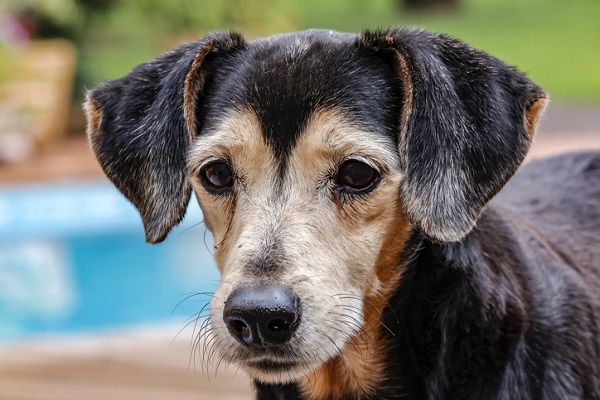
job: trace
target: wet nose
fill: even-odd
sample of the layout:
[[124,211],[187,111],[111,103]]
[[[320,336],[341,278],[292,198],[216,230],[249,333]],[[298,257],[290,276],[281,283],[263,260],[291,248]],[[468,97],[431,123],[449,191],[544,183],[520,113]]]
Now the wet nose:
[[264,347],[280,345],[289,341],[299,324],[301,315],[300,304],[298,297],[288,289],[278,286],[263,286],[259,287],[244,287],[234,290],[226,301],[223,313],[223,318],[231,335],[242,344],[254,347]]

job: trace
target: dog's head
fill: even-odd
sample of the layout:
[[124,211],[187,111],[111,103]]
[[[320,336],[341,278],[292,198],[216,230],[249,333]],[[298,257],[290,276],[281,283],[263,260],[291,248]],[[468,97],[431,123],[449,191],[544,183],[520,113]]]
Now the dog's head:
[[247,43],[238,34],[213,34],[140,65],[126,77],[106,83],[90,93],[86,105],[91,145],[106,174],[141,213],[148,242],[160,242],[183,217],[193,189],[200,203],[208,229],[214,234],[215,256],[223,277],[211,303],[212,332],[223,356],[263,382],[287,382],[323,368],[333,368],[336,358],[345,353],[345,368],[352,368],[354,358],[380,335],[379,315],[387,298],[400,279],[404,262],[400,256],[411,231],[416,230],[435,242],[459,241],[472,230],[485,204],[503,186],[525,157],[546,99],[545,93],[513,68],[454,39],[417,30],[392,30],[358,35],[311,31],[276,36]]

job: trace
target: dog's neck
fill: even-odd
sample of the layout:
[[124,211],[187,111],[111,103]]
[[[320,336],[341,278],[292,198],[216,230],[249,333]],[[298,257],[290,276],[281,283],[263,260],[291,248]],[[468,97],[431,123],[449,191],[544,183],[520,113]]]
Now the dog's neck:
[[[435,244],[423,238],[421,234],[413,232],[399,259],[410,261],[402,273],[395,290],[379,310],[380,317],[366,322],[364,332],[355,336],[342,350],[341,354],[326,363],[302,382],[278,387],[268,386],[269,394],[258,386],[258,399],[370,399],[393,398],[399,393],[414,394],[415,398],[425,398],[427,393],[438,393],[442,397],[451,382],[469,378],[460,371],[444,371],[446,357],[470,357],[464,353],[456,353],[444,339],[448,330],[465,330],[463,340],[470,341],[469,335],[476,339],[485,330],[502,328],[500,340],[504,340],[509,349],[490,356],[502,367],[522,331],[525,318],[521,304],[515,303],[508,293],[514,289],[512,278],[505,276],[512,274],[511,260],[490,261],[478,240],[477,230],[484,230],[487,223],[502,223],[492,217],[483,217],[479,227],[459,243]],[[446,376],[447,381],[429,382],[430,375]],[[495,276],[496,282],[483,282],[481,276]],[[470,299],[459,304],[458,299]],[[487,240],[495,240],[488,233]],[[500,383],[491,381],[492,386]]]
[[510,232],[510,225],[493,207],[489,207],[480,219],[477,227],[459,243],[436,244],[426,240],[416,241],[418,249],[414,259],[405,272],[396,291],[384,311],[383,323],[395,332],[395,336],[382,329],[382,339],[386,346],[386,379],[379,384],[377,393],[371,397],[366,396],[358,397],[375,399],[394,398],[403,393],[409,398],[445,398],[451,393],[453,398],[459,398],[466,393],[472,393],[467,398],[488,398],[501,384],[501,373],[507,365],[525,329],[527,316],[524,305],[513,293],[526,290],[518,273],[518,266],[509,249],[516,249],[517,245],[499,232]]
[[393,310],[390,306],[390,302],[398,288],[404,271],[422,246],[423,238],[421,234],[411,230],[407,224],[400,224],[395,234],[389,238],[397,243],[387,243],[383,246],[388,250],[379,257],[378,277],[380,286],[376,293],[366,298],[364,304],[364,319],[363,328],[345,344],[338,355],[326,362],[302,381],[294,384],[282,385],[265,385],[257,382],[255,386],[258,394],[258,399],[335,399],[358,398],[376,398],[378,387],[385,377],[386,359],[388,342],[396,336],[397,321],[391,326],[387,326],[383,320],[386,314],[385,309]]

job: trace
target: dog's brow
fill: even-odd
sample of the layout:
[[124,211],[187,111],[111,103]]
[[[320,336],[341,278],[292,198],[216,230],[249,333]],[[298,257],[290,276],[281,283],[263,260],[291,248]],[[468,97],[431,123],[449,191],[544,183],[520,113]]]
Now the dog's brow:
[[343,155],[344,158],[361,157],[366,157],[377,160],[389,165],[393,165],[397,161],[398,157],[393,146],[393,141],[389,140],[367,131],[354,131],[350,133],[346,132],[343,137],[334,137],[330,144],[329,151]]
[[[255,113],[247,109],[233,111],[224,116],[221,120],[219,124],[204,132],[197,138],[188,155],[188,171],[192,172],[196,170],[202,161],[212,157],[232,158],[240,151],[247,151],[253,149],[257,150],[266,148],[258,118]],[[267,157],[268,153],[263,155]]]
[[[386,166],[393,167],[398,164],[398,153],[393,139],[380,132],[376,132],[358,124],[352,122],[341,113],[335,110],[324,110],[313,114],[296,146],[297,149],[303,148],[303,152],[316,152],[324,150],[335,157],[340,162],[347,158],[360,157],[366,157]],[[324,148],[319,149],[320,145]]]

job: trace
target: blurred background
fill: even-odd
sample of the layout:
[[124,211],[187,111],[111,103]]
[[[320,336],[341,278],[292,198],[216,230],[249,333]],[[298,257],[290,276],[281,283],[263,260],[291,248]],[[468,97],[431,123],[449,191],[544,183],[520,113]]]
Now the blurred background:
[[323,28],[354,32],[383,27],[412,25],[451,34],[518,67],[549,92],[552,100],[529,158],[576,149],[600,148],[600,3],[596,0],[326,0],[225,0],[2,0],[0,7],[0,399],[154,399],[250,399],[247,378],[215,361],[206,365],[203,359],[212,344],[196,340],[211,294],[220,279],[211,256],[212,241],[202,223],[202,214],[193,200],[184,222],[160,246],[145,245],[141,223],[135,209],[107,182],[87,146],[84,119],[80,105],[86,90],[107,79],[124,76],[131,68],[185,41],[195,40],[211,30],[239,30],[247,39],[308,28]]

